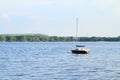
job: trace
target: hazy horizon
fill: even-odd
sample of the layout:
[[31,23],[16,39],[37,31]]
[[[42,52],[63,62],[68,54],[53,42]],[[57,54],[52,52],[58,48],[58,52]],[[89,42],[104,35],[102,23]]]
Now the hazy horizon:
[[52,0],[2,0],[4,1],[0,1],[0,34],[38,34],[38,33],[47,35],[52,36],[75,36],[76,24],[76,17],[78,17],[79,21],[78,36],[82,37],[85,36],[89,37],[93,36],[106,37],[115,37],[120,36],[120,4],[119,6],[120,2],[119,0],[58,0],[60,1]]

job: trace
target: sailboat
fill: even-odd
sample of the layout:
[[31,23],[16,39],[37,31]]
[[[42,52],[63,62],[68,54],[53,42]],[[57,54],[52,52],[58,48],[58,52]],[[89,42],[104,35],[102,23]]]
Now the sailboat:
[[[86,47],[83,45],[76,45],[75,49],[70,50],[73,52],[71,53],[78,54],[86,54],[90,53],[90,50]],[[77,37],[78,31],[78,18],[76,18],[76,43],[78,41]]]

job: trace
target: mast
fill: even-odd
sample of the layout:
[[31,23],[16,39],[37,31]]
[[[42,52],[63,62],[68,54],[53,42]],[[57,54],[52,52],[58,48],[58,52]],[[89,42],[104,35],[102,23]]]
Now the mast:
[[76,19],[76,42],[78,41],[78,37],[77,39],[78,35],[78,16]]

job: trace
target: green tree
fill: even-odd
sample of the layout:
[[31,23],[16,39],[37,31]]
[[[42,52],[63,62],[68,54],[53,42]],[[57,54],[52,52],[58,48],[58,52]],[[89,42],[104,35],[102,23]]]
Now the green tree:
[[0,35],[0,42],[5,42],[6,41],[6,37],[4,35]]

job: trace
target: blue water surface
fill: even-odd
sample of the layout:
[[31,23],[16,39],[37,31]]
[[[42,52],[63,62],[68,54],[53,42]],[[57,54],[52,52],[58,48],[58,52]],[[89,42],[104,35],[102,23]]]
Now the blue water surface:
[[[4,43],[0,43],[0,80],[120,80],[120,42],[78,42],[80,43],[72,42],[2,42]],[[85,45],[90,48],[91,51],[90,54],[72,54],[71,51],[71,49],[77,44]]]

